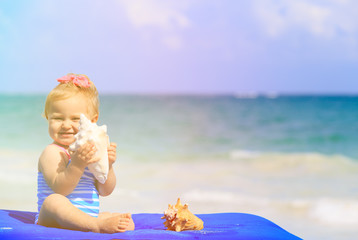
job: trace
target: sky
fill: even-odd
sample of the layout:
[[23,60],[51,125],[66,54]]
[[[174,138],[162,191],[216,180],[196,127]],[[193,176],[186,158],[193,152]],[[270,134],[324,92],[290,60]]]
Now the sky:
[[191,94],[281,93],[358,94],[358,1],[353,0],[107,0],[0,0],[0,93],[47,93],[57,84],[56,79],[71,72],[85,74],[94,82],[100,93]]

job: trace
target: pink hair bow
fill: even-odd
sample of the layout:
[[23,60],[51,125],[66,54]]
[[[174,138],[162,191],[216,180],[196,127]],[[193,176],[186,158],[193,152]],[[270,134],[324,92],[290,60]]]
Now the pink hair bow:
[[63,83],[67,83],[72,81],[76,86],[78,86],[86,88],[90,87],[90,85],[91,85],[89,80],[86,76],[70,74],[57,79],[58,82]]

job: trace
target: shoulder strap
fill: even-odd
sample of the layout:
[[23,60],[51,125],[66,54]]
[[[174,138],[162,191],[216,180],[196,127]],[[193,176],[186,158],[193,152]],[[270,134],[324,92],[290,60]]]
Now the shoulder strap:
[[63,147],[54,143],[50,144],[53,145],[54,145],[58,147],[64,151],[70,160],[70,155],[67,150]]

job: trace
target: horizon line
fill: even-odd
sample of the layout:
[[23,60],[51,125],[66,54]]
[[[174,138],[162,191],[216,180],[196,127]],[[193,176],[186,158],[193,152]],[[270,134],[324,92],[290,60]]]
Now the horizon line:
[[[289,96],[338,96],[347,96],[358,97],[358,92],[355,93],[351,92],[291,92],[287,91],[285,92],[263,91],[247,91],[225,92],[187,92],[184,91],[180,92],[99,92],[100,96],[126,95],[131,96],[232,96],[238,98],[257,98],[262,97],[273,98]],[[49,92],[1,92],[0,90],[0,95],[5,96],[22,96],[47,95]]]

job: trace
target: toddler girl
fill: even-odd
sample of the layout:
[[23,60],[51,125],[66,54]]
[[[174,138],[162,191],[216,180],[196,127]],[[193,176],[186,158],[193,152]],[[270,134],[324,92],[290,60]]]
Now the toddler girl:
[[134,229],[134,224],[130,214],[108,213],[99,213],[99,195],[106,196],[112,193],[116,184],[116,177],[112,165],[116,159],[116,144],[112,142],[108,148],[109,171],[107,181],[103,184],[99,183],[88,169],[88,164],[99,161],[94,156],[96,149],[94,145],[89,143],[85,144],[75,152],[68,152],[69,145],[75,141],[74,135],[78,132],[80,114],[82,113],[93,122],[98,121],[99,109],[98,93],[96,88],[86,75],[69,74],[57,80],[59,83],[49,94],[46,99],[44,115],[48,121],[49,133],[54,142],[46,147],[39,158],[38,167],[38,212],[36,216],[35,223],[43,226],[85,231],[110,233],[121,232]]

